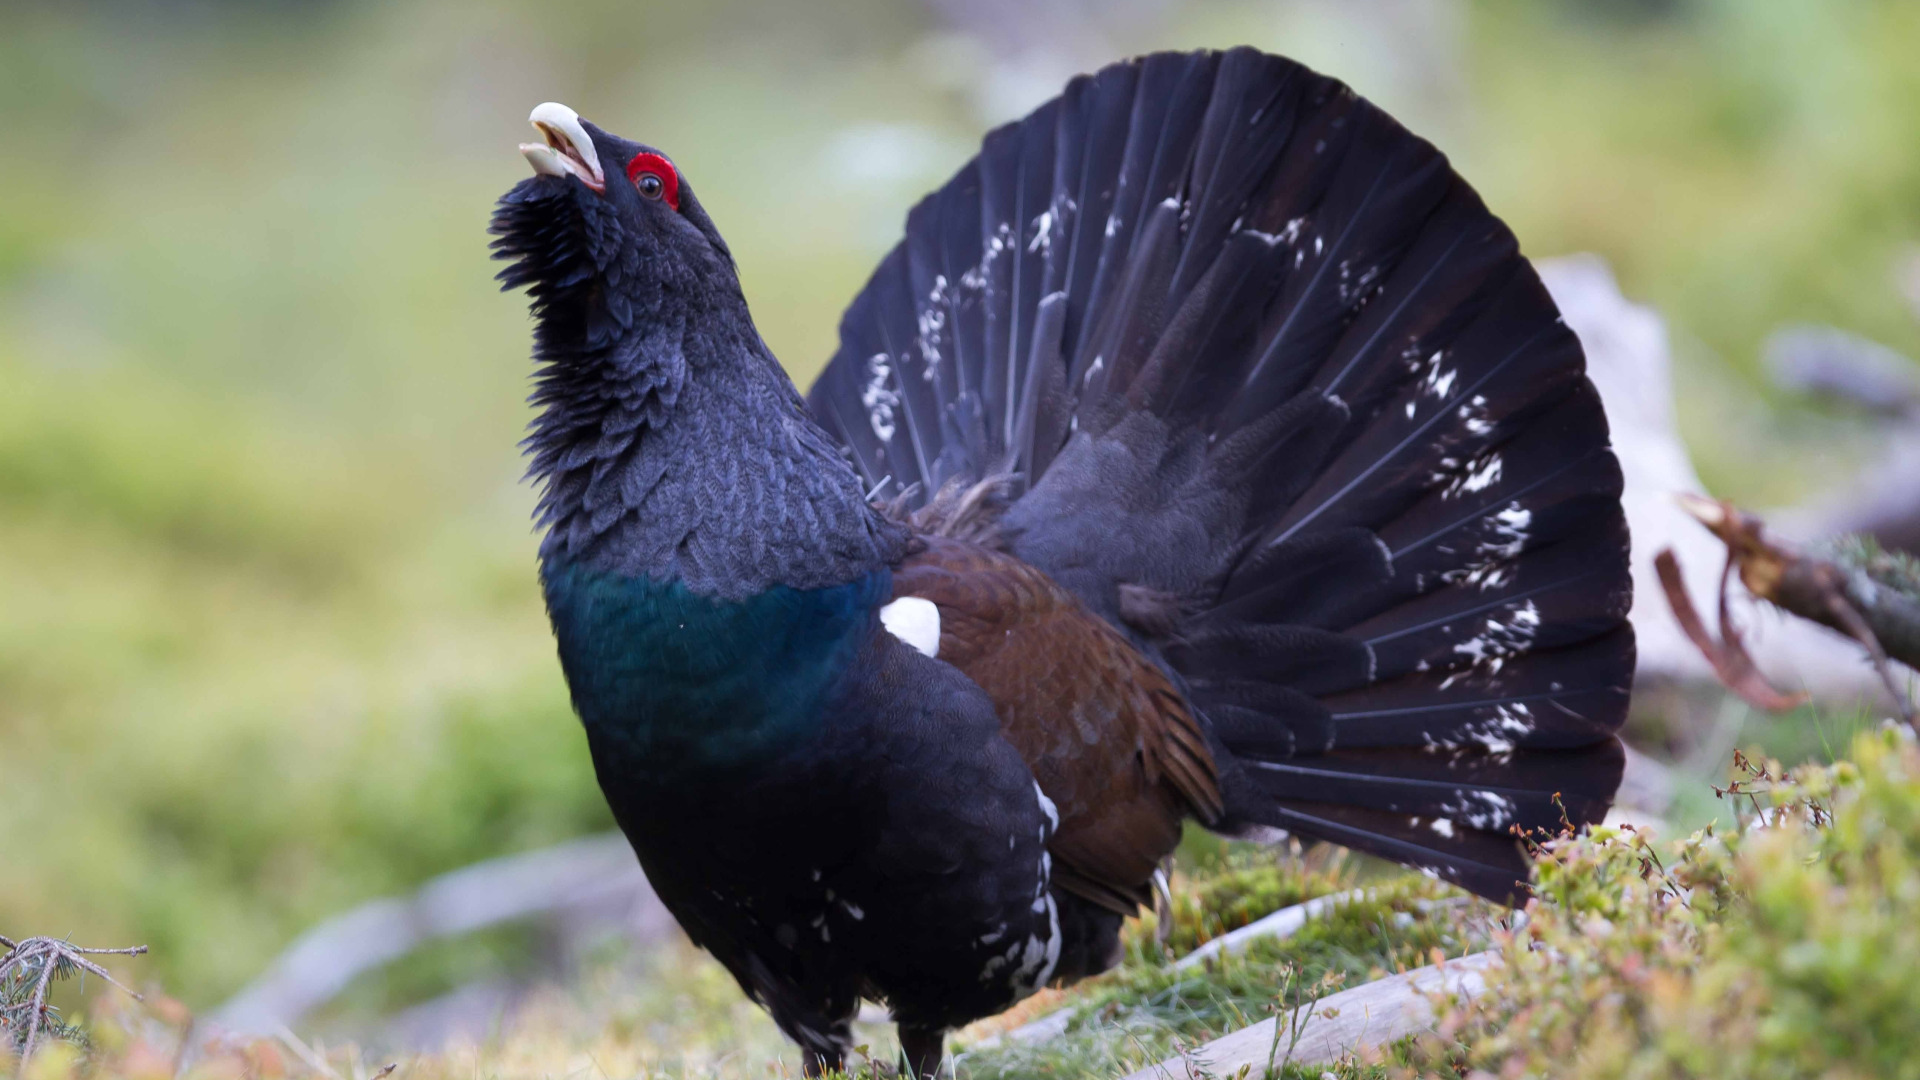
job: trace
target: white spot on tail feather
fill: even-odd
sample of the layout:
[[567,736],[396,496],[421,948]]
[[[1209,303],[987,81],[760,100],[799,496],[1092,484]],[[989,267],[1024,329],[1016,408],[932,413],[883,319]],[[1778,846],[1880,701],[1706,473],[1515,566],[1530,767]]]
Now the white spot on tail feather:
[[1054,218],[1053,209],[1047,209],[1036,216],[1033,221],[1034,235],[1027,248],[1030,253],[1050,250],[1051,234]]
[[1450,394],[1457,377],[1457,370],[1443,367],[1446,356],[1446,349],[1433,351],[1423,362],[1415,358],[1409,365],[1420,380],[1419,389],[1424,395],[1444,399]]
[[[1536,723],[1526,703],[1508,702],[1495,706],[1492,715],[1475,720],[1444,739],[1427,738],[1429,751],[1450,751],[1456,753],[1471,750],[1482,751],[1502,760],[1516,749],[1517,741],[1533,733]],[[1500,802],[1507,813],[1511,814],[1513,807],[1506,799],[1488,793],[1474,793]],[[1463,809],[1454,809],[1456,815],[1470,818],[1470,813]]]
[[884,443],[889,442],[895,433],[894,410],[899,401],[898,394],[887,385],[892,373],[890,358],[887,353],[878,353],[867,359],[868,378],[861,394],[862,405],[867,410],[870,424],[876,436]]
[[1503,587],[1513,579],[1514,561],[1526,549],[1532,513],[1515,501],[1481,520],[1480,527],[1484,538],[1474,547],[1467,565],[1440,575],[1444,581],[1478,587],[1481,591]]
[[1487,619],[1481,631],[1473,637],[1453,646],[1452,652],[1467,659],[1467,671],[1457,671],[1442,682],[1441,689],[1447,689],[1458,679],[1474,671],[1496,676],[1507,660],[1528,652],[1541,621],[1540,613],[1532,599],[1518,605],[1507,605],[1505,615]]
[[997,225],[994,232],[985,245],[980,262],[975,266],[962,273],[959,282],[960,288],[971,291],[981,291],[989,284],[991,267],[1014,242],[1014,232],[1010,223],[1002,222]]
[[[1045,928],[1009,945],[1006,950],[988,958],[980,974],[981,983],[991,982],[1001,970],[1012,968],[1006,980],[1018,999],[1033,993],[1049,981],[1058,963],[1061,947],[1061,937],[1057,904],[1050,890],[1051,858],[1043,849],[1038,860],[1038,879],[1030,912],[1047,917]],[[1001,940],[1008,928],[1004,923],[979,939],[982,945],[992,946]],[[1050,819],[1057,820],[1057,813],[1036,784],[1035,789],[1043,809],[1048,810]]]
[[1381,276],[1381,267],[1377,265],[1363,268],[1356,272],[1353,267],[1352,260],[1341,260],[1337,267],[1336,289],[1342,306],[1353,306],[1357,303],[1370,299]]
[[1483,437],[1492,432],[1495,426],[1494,422],[1488,418],[1486,406],[1488,400],[1482,395],[1475,394],[1467,403],[1460,406],[1456,413],[1468,435],[1477,438]]
[[1469,460],[1462,466],[1454,466],[1455,458],[1442,458],[1442,471],[1435,473],[1432,479],[1436,481],[1447,479],[1441,491],[1441,498],[1449,500],[1465,494],[1474,494],[1486,489],[1499,481],[1503,470],[1503,461],[1499,451],[1487,451]]
[[1049,981],[1058,963],[1061,947],[1061,937],[1057,905],[1050,891],[1044,897],[1044,911],[1048,923],[1044,939],[1038,934],[1029,937],[1021,951],[1020,963],[1011,980],[1015,993],[1022,997],[1028,996],[1042,987]]
[[1440,808],[1450,816],[1464,821],[1469,827],[1484,831],[1501,831],[1514,822],[1515,807],[1511,800],[1493,792],[1478,790],[1461,790]]
[[1510,557],[1519,554],[1528,538],[1531,521],[1531,512],[1515,501],[1487,519],[1493,530],[1498,543],[1491,545],[1484,545],[1482,550]]
[[948,279],[943,275],[936,275],[931,289],[917,316],[919,347],[924,364],[922,378],[929,382],[935,379],[942,356],[940,349],[941,337],[946,325],[949,300]]

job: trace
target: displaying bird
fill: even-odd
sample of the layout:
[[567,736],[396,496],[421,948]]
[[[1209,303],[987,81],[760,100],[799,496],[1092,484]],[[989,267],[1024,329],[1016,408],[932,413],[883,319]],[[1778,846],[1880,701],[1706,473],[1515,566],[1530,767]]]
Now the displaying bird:
[[1497,900],[1524,896],[1529,869],[1517,832],[1597,822],[1616,791],[1634,650],[1620,474],[1580,348],[1509,232],[1437,151],[1341,84],[1279,57],[1241,50],[1149,55],[1070,82],[1060,97],[987,136],[979,155],[908,215],[905,234],[843,317],[839,349],[804,401],[754,328],[727,244],[673,160],[547,103],[531,115],[544,141],[521,147],[536,173],[502,197],[491,225],[503,283],[531,295],[538,415],[527,443],[539,492],[541,578],[564,669],[605,796],[663,902],[803,1049],[809,1072],[842,1066],[861,999],[889,1006],[910,1068],[933,1073],[950,1029],[1115,964],[1122,921],[1145,903],[1188,818],[1229,837],[1324,840],[1415,866]]

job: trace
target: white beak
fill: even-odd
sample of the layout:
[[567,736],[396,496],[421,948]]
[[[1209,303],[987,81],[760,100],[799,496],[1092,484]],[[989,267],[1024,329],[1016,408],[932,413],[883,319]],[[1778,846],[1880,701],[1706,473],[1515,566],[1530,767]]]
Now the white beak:
[[520,144],[520,150],[536,173],[554,176],[574,176],[597,192],[605,192],[604,174],[592,142],[574,110],[558,102],[547,102],[535,107],[528,119],[546,140],[544,144],[532,143]]

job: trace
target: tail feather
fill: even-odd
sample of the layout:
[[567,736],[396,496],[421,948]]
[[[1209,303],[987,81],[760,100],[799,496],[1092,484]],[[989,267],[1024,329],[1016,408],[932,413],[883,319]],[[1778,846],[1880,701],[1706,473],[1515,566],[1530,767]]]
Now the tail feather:
[[1357,621],[1357,615],[1385,608],[1395,577],[1395,561],[1388,547],[1372,530],[1350,527],[1301,536],[1256,552],[1235,572],[1232,589],[1194,620],[1196,628],[1220,623],[1276,621],[1337,631]]
[[1204,699],[1212,685],[1238,679],[1270,683],[1318,695],[1372,683],[1375,659],[1367,644],[1347,635],[1290,624],[1256,623],[1230,623],[1193,631],[1164,647],[1163,655],[1190,683],[1196,699]]
[[[838,353],[809,398],[869,481],[931,492],[1009,469],[1019,475],[1000,530],[1018,556],[1043,569],[1164,663],[1213,733],[1230,831],[1278,827],[1424,866],[1490,896],[1524,889],[1525,867],[1509,831],[1599,820],[1620,777],[1617,743],[1634,658],[1619,473],[1580,350],[1515,241],[1439,153],[1343,86],[1288,61],[1246,50],[1148,56],[1072,82],[1060,98],[987,137],[980,156],[909,215],[906,238],[847,312]],[[1180,598],[1176,625],[1128,625],[1119,600],[1125,586]],[[1502,798],[1505,816],[1455,811]]]
[[1437,486],[1378,531],[1396,566],[1402,574],[1442,574],[1459,568],[1464,555],[1493,559],[1558,540],[1584,529],[1618,502],[1622,484],[1619,466],[1606,447],[1602,413],[1586,394],[1573,394],[1467,473],[1465,481]]
[[1077,242],[1098,253],[1086,298],[1085,311],[1107,312],[1131,265],[1129,254],[1143,222],[1143,208],[1156,205],[1177,192],[1184,175],[1186,149],[1198,128],[1200,116],[1208,101],[1206,81],[1196,76],[1196,66],[1185,56],[1162,54],[1143,59],[1138,68],[1138,83],[1126,120],[1125,139],[1111,188],[1096,184],[1081,200],[1088,210],[1077,217],[1082,228],[1099,228],[1101,237],[1077,237]]
[[1445,836],[1449,831],[1473,829],[1501,834],[1521,822],[1584,818],[1596,800],[1603,811],[1612,796],[1611,786],[1596,792],[1609,771],[1594,769],[1586,752],[1538,756],[1519,765],[1482,763],[1474,769],[1448,770],[1446,759],[1413,751],[1340,751],[1316,757],[1274,761],[1251,759],[1256,782],[1281,802],[1293,800],[1302,789],[1311,789],[1316,800],[1425,818],[1441,825],[1427,827]]
[[1436,755],[1416,750],[1339,751],[1305,760],[1251,762],[1255,783],[1271,796],[1263,823],[1429,869],[1495,900],[1523,897],[1527,870],[1524,841],[1543,837],[1561,827],[1595,821],[1606,812],[1624,769],[1624,755],[1616,739],[1559,752]]
[[1606,741],[1617,727],[1625,706],[1633,664],[1630,628],[1622,626],[1572,648],[1535,650],[1505,667],[1497,679],[1465,677],[1453,670],[1428,670],[1322,697],[1334,738],[1340,745],[1362,747],[1410,746],[1450,752],[1479,750],[1491,754],[1534,749],[1564,749]]
[[[1624,759],[1617,741],[1556,756],[1558,765],[1607,782],[1607,796],[1597,801],[1530,800],[1524,805],[1499,789],[1465,788],[1441,800],[1424,802],[1405,800],[1406,805],[1426,813],[1329,801],[1306,801],[1276,797],[1267,811],[1268,825],[1308,837],[1329,841],[1426,870],[1498,901],[1517,902],[1526,896],[1525,839],[1567,824],[1578,825],[1603,814],[1620,777]],[[1547,763],[1541,756],[1529,760],[1530,769]],[[1511,822],[1504,827],[1478,827],[1502,821]]]
[[[983,217],[981,251],[971,278],[964,274],[958,281],[964,299],[983,304],[1002,356],[1000,385],[1005,397],[1005,427],[999,433],[1000,441],[983,449],[992,459],[1002,457],[1013,439],[1013,418],[1021,411],[1020,389],[1047,381],[1028,379],[1026,366],[1043,359],[1050,364],[1059,362],[1058,350],[1032,350],[1041,301],[1055,291],[1045,287],[1046,264],[1053,255],[1050,242],[1042,243],[1037,228],[1029,241],[1025,224],[1045,213],[1054,193],[1054,130],[1060,106],[1057,101],[1046,104],[1008,133],[1014,155],[1011,175],[988,171],[982,175]],[[916,214],[923,222],[945,214],[945,203],[921,202],[909,216],[908,229],[914,231]],[[1029,453],[1013,464],[1030,470],[1034,459]],[[1043,430],[1056,426],[1039,416],[1031,427]],[[1034,452],[1044,449],[1050,458],[1053,448],[1034,446]],[[985,222],[994,222],[990,235]],[[979,293],[978,299],[963,294]]]
[[1535,650],[1564,647],[1588,640],[1618,624],[1616,598],[1608,586],[1615,572],[1607,557],[1625,538],[1618,533],[1599,532],[1528,552],[1528,557],[1515,560],[1506,578],[1484,577],[1478,586],[1437,588],[1345,631],[1365,644],[1374,659],[1374,680],[1392,679],[1406,673],[1442,668],[1497,676],[1506,663]]
[[1275,802],[1270,812],[1271,826],[1308,838],[1328,841],[1383,858],[1428,870],[1476,893],[1496,899],[1517,899],[1516,882],[1524,880],[1525,866],[1519,843],[1512,837],[1485,830],[1455,828],[1449,836],[1433,832],[1425,820],[1387,811],[1331,803]]
[[1241,757],[1278,760],[1300,755],[1321,754],[1333,748],[1337,736],[1336,717],[1325,702],[1297,688],[1270,682],[1226,679],[1208,685],[1206,714],[1215,735]]
[[1177,205],[1161,201],[1147,212],[1138,245],[1117,290],[1116,300],[1090,339],[1093,346],[1080,351],[1081,360],[1070,373],[1069,384],[1079,388],[1082,401],[1106,403],[1107,409],[1086,412],[1090,432],[1104,430],[1128,411],[1124,400],[1114,391],[1125,386],[1135,372],[1148,364],[1162,328],[1173,314],[1170,290],[1181,249],[1180,211]]
[[1504,289],[1487,315],[1466,327],[1454,344],[1402,365],[1408,375],[1386,406],[1373,412],[1361,434],[1343,449],[1300,499],[1265,530],[1266,543],[1281,542],[1309,527],[1324,528],[1390,522],[1422,495],[1456,485],[1461,491],[1485,486],[1490,470],[1505,470],[1497,443],[1514,434],[1542,407],[1553,404],[1585,377],[1579,343],[1563,325],[1539,317],[1553,310],[1536,278],[1525,288]]

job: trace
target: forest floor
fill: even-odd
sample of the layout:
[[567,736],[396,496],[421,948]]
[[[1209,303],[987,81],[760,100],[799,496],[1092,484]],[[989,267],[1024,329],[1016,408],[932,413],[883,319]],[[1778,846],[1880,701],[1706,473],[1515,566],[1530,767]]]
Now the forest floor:
[[[1153,915],[1129,925],[1123,964],[1067,991],[1051,991],[957,1035],[952,1069],[959,1080],[1115,1080],[1169,1060],[1190,1076],[1206,1076],[1204,1043],[1278,1016],[1267,1066],[1234,1069],[1233,1078],[1555,1077],[1890,1078],[1920,1076],[1920,1034],[1911,1027],[1920,982],[1920,747],[1904,728],[1888,727],[1858,736],[1841,762],[1790,769],[1740,756],[1720,795],[1722,822],[1679,837],[1614,825],[1548,841],[1538,851],[1537,892],[1521,917],[1431,879],[1398,871],[1381,873],[1330,848],[1305,852],[1195,843],[1174,883],[1170,925],[1163,936]],[[631,959],[611,959],[562,988],[544,990],[489,1037],[428,1054],[393,1056],[282,1037],[230,1048],[193,1050],[191,1016],[174,1002],[103,995],[69,1041],[46,1040],[25,1073],[36,1080],[72,1077],[421,1077],[680,1077],[728,1080],[799,1075],[798,1055],[711,961],[679,942]],[[1315,1010],[1328,995],[1416,968],[1490,950],[1497,958],[1477,999],[1434,997],[1432,1031],[1380,1045],[1358,1040],[1329,1061],[1288,1061],[1287,1043],[1336,1015]],[[1256,939],[1241,951],[1182,966],[1175,959],[1272,911],[1336,892],[1349,895],[1287,936]],[[884,1024],[860,1024],[852,1076],[893,1076],[896,1049]],[[25,979],[0,977],[0,1012],[18,1027]],[[1021,1038],[1017,1030],[1049,1015],[1049,1036]]]

